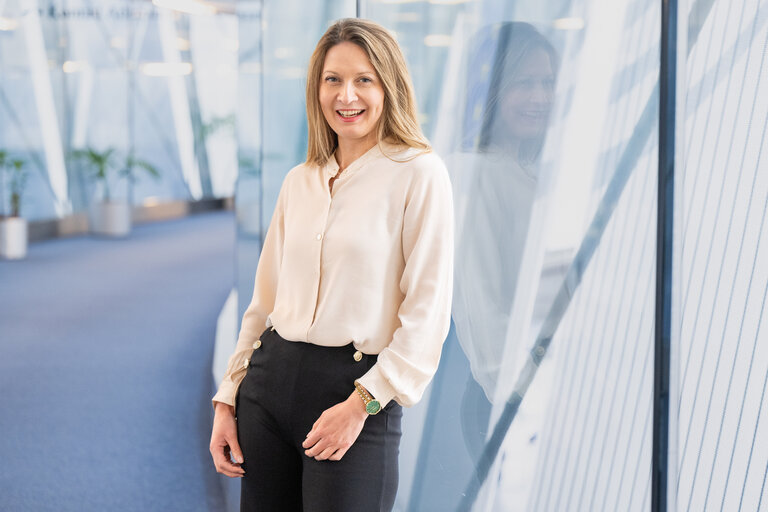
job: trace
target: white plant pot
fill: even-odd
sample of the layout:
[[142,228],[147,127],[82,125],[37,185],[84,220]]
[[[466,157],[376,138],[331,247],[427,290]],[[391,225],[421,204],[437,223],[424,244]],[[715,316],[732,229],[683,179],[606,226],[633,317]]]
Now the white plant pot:
[[121,237],[126,236],[130,233],[132,221],[132,210],[130,204],[126,201],[111,201],[109,202],[100,202],[92,205],[90,212],[90,220],[92,233],[99,235],[115,237]]
[[27,254],[28,236],[27,223],[26,219],[18,217],[9,217],[0,219],[0,258],[7,259],[23,259]]

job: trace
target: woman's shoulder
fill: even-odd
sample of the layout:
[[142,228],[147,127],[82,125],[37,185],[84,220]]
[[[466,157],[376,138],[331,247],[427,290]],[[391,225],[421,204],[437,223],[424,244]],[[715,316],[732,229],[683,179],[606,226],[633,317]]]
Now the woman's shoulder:
[[385,142],[382,146],[382,153],[388,159],[398,168],[408,173],[425,174],[429,175],[434,174],[441,174],[447,172],[445,165],[441,157],[432,149],[428,149],[416,148],[403,145],[396,145]]
[[317,173],[320,168],[316,164],[309,162],[305,161],[296,165],[287,172],[284,178],[284,183],[287,183],[292,180],[299,180],[303,177],[305,177],[308,175]]
[[296,165],[292,168],[283,176],[281,185],[280,186],[280,196],[285,196],[286,200],[292,194],[292,190],[295,190],[298,186],[300,189],[302,182],[306,182],[307,173],[311,171],[312,167],[305,162]]
[[409,194],[415,194],[420,197],[426,194],[438,193],[450,195],[452,187],[447,169],[441,157],[433,150],[425,150],[417,148],[403,148],[389,158],[394,162],[390,164],[395,172],[396,179],[405,184]]

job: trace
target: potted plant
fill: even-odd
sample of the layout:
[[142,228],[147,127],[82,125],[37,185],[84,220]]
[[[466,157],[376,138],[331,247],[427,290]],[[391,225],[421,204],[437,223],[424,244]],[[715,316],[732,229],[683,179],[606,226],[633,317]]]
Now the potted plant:
[[72,152],[72,157],[85,163],[89,173],[89,177],[96,186],[98,199],[92,206],[89,213],[89,218],[92,232],[99,235],[119,237],[128,235],[131,229],[132,217],[132,206],[128,200],[115,198],[111,192],[110,185],[121,179],[127,179],[131,187],[135,179],[135,169],[143,170],[155,179],[159,178],[159,173],[156,168],[146,161],[129,156],[120,160],[114,147],[101,152],[89,148]]
[[[21,259],[25,257],[27,252],[28,238],[27,222],[21,215],[21,200],[27,177],[27,172],[24,168],[24,161],[19,159],[9,160],[7,152],[0,150],[0,182],[5,183],[6,175],[10,174],[10,215],[6,217],[4,207],[0,209],[0,257],[7,259]],[[0,196],[5,197],[5,186],[0,189]],[[4,203],[0,203],[0,207],[4,206]]]

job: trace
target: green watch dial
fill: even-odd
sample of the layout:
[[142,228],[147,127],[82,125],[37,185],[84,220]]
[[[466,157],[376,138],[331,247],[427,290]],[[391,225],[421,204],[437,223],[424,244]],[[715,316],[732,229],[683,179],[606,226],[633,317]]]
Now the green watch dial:
[[369,401],[366,405],[366,412],[370,415],[374,415],[378,413],[381,409],[380,403],[379,401],[374,399],[374,400]]

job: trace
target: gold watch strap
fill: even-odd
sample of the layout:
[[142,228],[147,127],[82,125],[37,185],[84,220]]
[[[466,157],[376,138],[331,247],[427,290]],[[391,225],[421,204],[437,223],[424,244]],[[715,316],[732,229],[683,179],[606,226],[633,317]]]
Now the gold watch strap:
[[376,414],[380,411],[381,407],[379,402],[373,398],[363,386],[357,381],[354,382],[356,391],[363,401],[365,405],[366,411],[370,415]]

